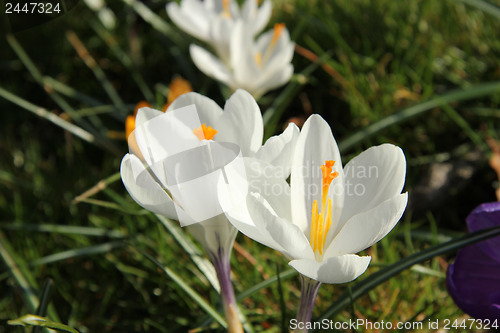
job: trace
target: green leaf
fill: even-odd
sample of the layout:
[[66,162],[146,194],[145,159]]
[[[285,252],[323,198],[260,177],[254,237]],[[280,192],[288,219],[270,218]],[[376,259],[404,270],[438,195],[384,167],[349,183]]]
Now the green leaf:
[[28,314],[16,319],[10,320],[7,323],[10,325],[28,326],[43,327],[53,329],[58,331],[74,333],[79,333],[77,330],[66,325],[56,322],[49,320],[51,319],[30,314]]
[[339,145],[340,152],[345,151],[357,144],[379,132],[389,127],[411,119],[432,109],[454,102],[458,102],[495,94],[500,92],[500,82],[498,81],[480,84],[463,89],[454,90],[441,96],[438,96],[425,102],[414,105],[374,123],[344,140]]

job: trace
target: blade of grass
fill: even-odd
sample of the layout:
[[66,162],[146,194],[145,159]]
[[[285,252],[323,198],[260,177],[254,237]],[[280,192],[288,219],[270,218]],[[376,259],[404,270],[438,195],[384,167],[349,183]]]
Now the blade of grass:
[[0,227],[7,230],[29,231],[36,232],[58,233],[60,234],[76,234],[86,236],[104,237],[121,239],[127,236],[119,230],[108,230],[100,228],[90,227],[72,226],[68,225],[46,224],[31,224],[25,223],[21,224],[17,223],[11,223],[7,224],[1,224]]
[[500,19],[500,9],[497,5],[496,7],[495,5],[483,0],[457,0],[459,1],[481,10],[488,14],[492,15],[498,19]]
[[77,330],[65,325],[58,322],[51,321],[50,319],[30,314],[29,314],[13,320],[9,320],[7,323],[10,325],[28,326],[41,327],[53,329],[59,331],[74,333],[79,333]]
[[[38,288],[36,282],[26,264],[20,257],[16,255],[5,235],[1,230],[0,233],[0,256],[3,260],[14,278],[21,289],[24,298],[27,305],[31,312],[36,312],[36,311],[40,304],[36,291]],[[59,321],[59,316],[51,306],[48,310],[49,317],[53,318],[54,320]]]
[[72,31],[68,31],[66,34],[68,40],[83,61],[92,72],[99,82],[111,100],[122,112],[125,115],[129,113],[124,103],[119,95],[107,77],[105,73],[91,55],[83,43],[76,34],[76,33]]
[[189,255],[191,259],[208,280],[215,290],[220,293],[220,285],[214,268],[210,261],[204,257],[202,253],[198,248],[187,236],[185,232],[175,223],[165,217],[160,215],[155,215],[158,219],[167,230],[176,240],[179,244]]
[[172,40],[176,44],[183,44],[185,41],[180,37],[179,33],[175,30],[159,16],[150,10],[146,5],[139,1],[135,0],[123,0],[123,2],[129,6],[143,19],[150,24],[154,28]]
[[82,256],[90,256],[90,255],[106,253],[126,245],[126,243],[119,241],[113,241],[97,245],[74,249],[57,253],[40,258],[35,260],[29,264],[33,266],[43,265]]
[[216,321],[224,328],[227,328],[227,324],[223,317],[201,297],[199,294],[183,281],[183,279],[176,274],[170,269],[162,264],[156,259],[150,255],[146,253],[139,250],[141,254],[151,261],[156,265],[169,277],[196,303],[209,315]]
[[108,46],[113,52],[120,62],[126,67],[147,101],[154,102],[154,96],[151,90],[148,86],[135,66],[132,60],[127,53],[122,50],[118,44],[115,39],[109,32],[96,21],[91,21],[90,25],[93,29],[101,38]]
[[458,89],[437,97],[425,102],[412,106],[374,123],[360,131],[340,142],[339,147],[341,151],[345,151],[360,143],[364,140],[385,129],[391,126],[401,123],[426,112],[434,108],[439,107],[454,102],[458,102],[495,94],[500,92],[500,82],[498,81],[480,84],[463,89]]
[[[421,263],[436,256],[455,251],[463,247],[479,241],[500,235],[500,227],[495,227],[468,234],[464,236],[445,243],[434,246],[409,256],[385,268],[380,270],[366,278],[352,287],[352,299],[356,300],[374,288],[398,274],[414,265]],[[325,311],[316,321],[320,321],[324,319],[332,318],[340,311],[350,304],[351,299],[349,294],[345,293],[338,298],[336,302]]]
[[480,135],[477,134],[475,130],[473,130],[465,119],[453,108],[448,104],[444,104],[442,107],[445,112],[457,125],[463,129],[473,143],[484,152],[489,152],[490,150],[486,142],[482,139]]
[[[45,91],[53,101],[77,123],[86,130],[92,132],[92,127],[88,122],[88,121],[80,117],[64,98],[60,95],[45,81],[43,76],[34,63],[13,35],[9,34],[7,36],[7,41],[18,57],[35,80]],[[100,119],[94,117],[94,126],[101,126]]]

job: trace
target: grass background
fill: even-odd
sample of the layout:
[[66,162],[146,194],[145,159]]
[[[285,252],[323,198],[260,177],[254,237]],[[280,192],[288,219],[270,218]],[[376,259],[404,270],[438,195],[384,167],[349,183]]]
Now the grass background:
[[[218,295],[200,271],[200,260],[204,259],[195,246],[189,255],[181,245],[191,240],[173,223],[161,224],[156,217],[141,209],[128,195],[116,173],[127,146],[117,133],[124,131],[124,119],[141,99],[161,107],[170,81],[177,74],[189,80],[196,91],[211,97],[222,105],[231,92],[198,72],[187,55],[188,45],[195,41],[172,25],[165,13],[165,1],[107,1],[116,16],[117,27],[106,30],[97,16],[82,0],[63,16],[33,28],[2,36],[0,51],[0,245],[0,332],[24,332],[23,328],[7,326],[6,321],[36,310],[37,299],[49,277],[54,283],[48,315],[83,332],[216,332],[222,329],[192,297],[194,293],[219,310]],[[487,8],[484,1],[380,0],[293,1],[275,0],[269,29],[275,22],[285,22],[298,46],[294,59],[295,75],[290,84],[263,97],[259,102],[267,122],[266,135],[278,133],[290,119],[299,123],[312,113],[318,113],[328,120],[343,152],[344,163],[369,146],[391,141],[404,149],[408,163],[406,189],[410,194],[410,205],[398,226],[382,241],[367,251],[374,257],[369,270],[358,280],[369,279],[371,273],[412,254],[466,232],[464,218],[477,204],[495,200],[496,173],[488,167],[488,139],[499,140],[500,110],[500,84],[485,85],[500,80],[500,2],[492,0]],[[369,292],[331,319],[344,320],[362,318],[374,321],[420,321],[468,318],[455,305],[446,292],[444,274],[453,255],[437,257],[402,273]],[[232,262],[236,293],[243,294],[239,305],[254,331],[281,332],[284,323],[295,316],[300,290],[298,279],[289,269],[285,258],[239,234]],[[322,285],[313,316],[320,316],[348,286]],[[82,139],[71,124],[89,132],[94,142]],[[84,200],[74,200],[91,188],[96,190]],[[280,272],[286,272],[278,284],[271,279]],[[265,281],[271,281],[262,289],[249,293]],[[193,288],[188,294],[182,282]],[[3,14],[4,31],[8,28]],[[423,109],[416,115],[415,106]]]

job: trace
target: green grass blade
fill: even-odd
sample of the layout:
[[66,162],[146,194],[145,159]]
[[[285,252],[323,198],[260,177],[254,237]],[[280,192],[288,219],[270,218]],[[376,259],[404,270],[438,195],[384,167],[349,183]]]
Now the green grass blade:
[[298,274],[296,270],[294,269],[289,269],[289,270],[279,273],[279,276],[275,276],[257,284],[241,293],[236,297],[237,301],[241,301],[253,294],[275,283],[280,279],[282,281],[297,275]]
[[167,23],[159,16],[149,9],[146,5],[139,1],[135,0],[123,0],[123,2],[129,6],[143,19],[150,24],[154,28],[172,40],[176,44],[184,44],[185,42],[181,37],[177,31],[176,31]]
[[6,224],[1,224],[0,227],[1,228],[8,230],[26,231],[37,232],[58,233],[61,234],[74,234],[86,236],[103,237],[121,239],[127,236],[124,233],[118,230],[109,230],[100,228],[92,227],[86,227],[66,225],[50,224],[33,224],[25,223],[21,224],[17,223],[10,223]]
[[[464,236],[445,243],[437,245],[420,252],[414,254],[372,274],[352,287],[352,299],[356,300],[374,288],[398,274],[414,265],[421,263],[434,257],[440,255],[457,250],[470,244],[500,235],[500,227],[496,227],[468,234]],[[324,319],[332,318],[340,311],[351,303],[351,297],[346,292],[339,297],[337,301],[324,312],[317,321]]]
[[482,0],[457,0],[481,10],[488,14],[492,15],[498,19],[500,19],[500,8],[497,6],[486,1]]
[[454,90],[441,96],[436,97],[428,101],[412,106],[385,118],[371,125],[340,142],[339,147],[341,151],[345,151],[351,148],[355,145],[383,130],[391,126],[401,123],[426,112],[434,108],[439,107],[454,102],[458,102],[495,94],[500,92],[500,81],[495,81],[495,82],[479,84],[468,88]]
[[187,284],[183,280],[183,279],[176,274],[170,269],[166,267],[153,257],[148,254],[141,251],[142,256],[143,255],[155,264],[168,276],[196,303],[209,315],[223,327],[227,329],[227,324],[223,317],[211,306],[194,290]]
[[123,115],[127,115],[130,111],[126,107],[123,101],[107,77],[105,73],[98,64],[87,49],[83,43],[76,34],[76,33],[72,31],[68,31],[66,34],[68,40],[71,44],[80,57],[92,72],[101,85],[104,90],[107,94],[113,103],[121,111]]
[[162,224],[167,230],[176,240],[179,244],[189,255],[191,259],[208,280],[215,290],[220,291],[220,286],[215,270],[213,266],[208,259],[205,258],[203,254],[193,242],[188,238],[186,234],[177,223],[174,222],[161,215],[156,215],[159,220]]
[[31,265],[37,266],[38,265],[43,265],[59,261],[77,257],[82,256],[90,256],[90,255],[107,253],[118,248],[122,247],[126,245],[126,243],[119,241],[114,241],[97,245],[74,249],[69,250],[57,253],[40,258],[35,260],[31,262]]
[[67,131],[87,142],[99,145],[107,149],[118,156],[122,156],[124,154],[111,143],[102,139],[83,129],[46,110],[46,109],[33,104],[18,96],[0,87],[0,96],[13,103],[31,112],[40,117],[44,118],[49,121]]
[[96,139],[94,135],[79,127],[73,124],[50,112],[44,108],[37,106],[23,99],[0,87],[0,96],[13,103],[39,116],[68,131],[86,141],[90,143],[95,143]]
[[[10,244],[2,231],[0,231],[0,256],[3,260],[22,291],[22,293],[30,312],[36,312],[40,305],[40,301],[37,295],[36,291],[38,288],[36,281],[32,275],[31,271],[28,269],[26,264],[23,259],[16,255]],[[59,316],[52,306],[48,306],[48,316],[59,322]]]
[[66,325],[56,322],[52,321],[47,318],[42,317],[30,314],[29,314],[13,320],[9,320],[7,323],[10,325],[27,326],[41,327],[48,328],[63,332],[79,333],[77,330]]
[[144,96],[147,101],[154,102],[154,95],[149,87],[144,80],[140,73],[137,69],[129,55],[121,49],[113,35],[100,24],[95,21],[90,22],[90,24],[93,29],[101,38],[113,52],[117,58],[126,68],[129,72]]

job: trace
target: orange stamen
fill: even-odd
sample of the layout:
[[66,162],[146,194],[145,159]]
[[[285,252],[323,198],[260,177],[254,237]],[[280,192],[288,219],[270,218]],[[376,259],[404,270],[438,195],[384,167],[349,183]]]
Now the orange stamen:
[[285,28],[285,24],[283,23],[276,23],[274,26],[274,30],[272,39],[271,44],[274,48],[275,43],[276,44],[280,37],[284,28]]
[[313,251],[318,259],[322,260],[327,235],[332,223],[332,200],[327,198],[329,189],[332,182],[339,174],[337,171],[332,172],[335,161],[330,160],[325,162],[325,164],[321,166],[322,174],[322,197],[321,212],[318,213],[318,203],[316,199],[313,203],[311,221],[311,230],[310,243]]
[[205,140],[212,140],[215,135],[217,132],[218,131],[209,126],[207,128],[206,124],[202,124],[199,128],[194,129],[193,132],[198,138],[200,141]]
[[222,9],[223,7],[222,15],[226,17],[227,18],[231,18],[230,5],[230,0],[223,0],[222,3]]

